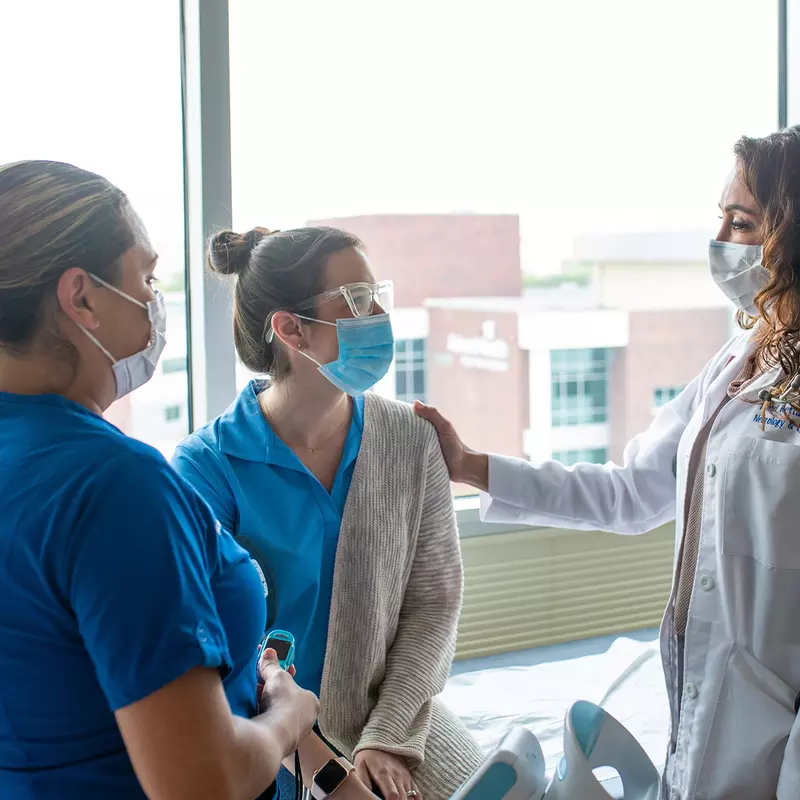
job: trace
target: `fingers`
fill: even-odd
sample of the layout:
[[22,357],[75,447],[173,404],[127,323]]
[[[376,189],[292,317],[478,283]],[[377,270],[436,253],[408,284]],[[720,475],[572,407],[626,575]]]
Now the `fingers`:
[[424,404],[416,400],[413,407],[416,414],[430,423],[431,423],[439,434],[448,434],[452,432],[452,427],[448,420],[446,420],[436,408]]
[[275,671],[275,670],[282,671],[277,658],[277,653],[272,649],[265,648],[262,652],[259,661],[258,670],[262,680],[266,681],[269,674]]
[[263,648],[261,655],[261,662],[270,661],[278,664],[278,660],[276,651],[271,648]]
[[405,792],[391,773],[387,770],[383,769],[374,777],[378,787],[385,800],[406,800],[405,796]]

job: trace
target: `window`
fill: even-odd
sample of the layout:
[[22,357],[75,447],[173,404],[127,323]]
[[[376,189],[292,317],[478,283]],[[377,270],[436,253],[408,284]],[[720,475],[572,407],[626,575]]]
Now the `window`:
[[[730,309],[707,275],[706,242],[714,234],[721,183],[732,166],[732,144],[743,134],[762,136],[777,127],[777,3],[730,0],[660,4],[631,0],[488,4],[408,0],[403,5],[361,0],[308,4],[257,0],[230,0],[229,60],[205,58],[204,81],[230,87],[231,112],[204,102],[187,115],[186,131],[202,128],[203,174],[232,180],[234,229],[332,224],[361,236],[377,278],[395,280],[396,364],[379,390],[402,401],[422,397],[442,409],[470,447],[536,460],[604,461],[649,423],[648,396],[660,407],[692,379],[727,337]],[[125,431],[169,454],[186,432],[204,393],[188,393],[184,212],[184,160],[191,172],[192,154],[183,152],[180,8],[191,6],[204,14],[224,4],[150,0],[131,2],[30,0],[3,5],[0,22],[9,31],[35,31],[35,48],[25,36],[7,37],[0,55],[5,105],[21,123],[3,127],[0,161],[42,157],[68,160],[106,175],[128,193],[160,255],[159,272],[168,307],[167,349],[155,380],[113,406],[108,416]],[[469,578],[459,653],[521,649],[564,636],[587,637],[609,620],[645,619],[641,604],[612,584],[593,615],[567,589],[549,595],[538,624],[529,610],[542,608],[540,565],[552,555],[535,543],[569,544],[569,557],[554,557],[548,582],[596,597],[600,594],[580,567],[581,539],[536,532],[513,553],[513,591],[508,591],[509,552],[500,544],[464,550]],[[212,328],[199,314],[192,319],[193,356],[230,397],[251,375],[239,365],[233,378],[230,347],[204,347],[197,334]],[[742,19],[747,22],[748,67],[736,73],[734,102],[709,102],[729,87],[720,65],[731,64],[730,42],[741,41]],[[673,550],[668,542],[663,551],[662,582],[668,588]],[[648,605],[654,625],[664,603],[657,596]],[[192,272],[191,297],[204,295]],[[206,203],[188,203],[189,216]]]
[[164,410],[165,422],[171,422],[179,420],[181,416],[181,405],[174,405],[172,406],[167,406]]
[[608,391],[607,387],[608,351],[604,349],[582,349],[578,350],[556,350],[551,352],[552,420],[553,427],[593,424],[606,422],[608,418]]
[[[646,428],[651,407],[634,409],[624,382],[639,379],[624,364],[653,362],[652,387],[666,384],[659,367],[681,363],[688,382],[719,346],[715,316],[726,313],[725,300],[707,276],[707,241],[713,234],[722,181],[732,165],[731,146],[743,134],[768,134],[776,125],[776,10],[761,8],[755,16],[746,0],[710,0],[700,9],[684,0],[675,8],[617,0],[610,16],[606,5],[583,0],[545,4],[511,2],[501,9],[413,0],[403,10],[364,0],[314,4],[313,14],[295,4],[261,0],[230,0],[230,58],[233,227],[238,230],[328,224],[351,230],[363,240],[377,279],[393,279],[397,293],[393,321],[397,341],[425,340],[425,370],[410,366],[406,344],[398,346],[395,378],[381,392],[404,400],[420,394],[443,411],[471,447],[544,461],[556,451],[606,448],[614,459],[620,443]],[[729,57],[724,38],[739,36],[737,14],[756,17],[748,33],[766,55],[746,77],[748,101],[721,109],[707,102],[721,83],[717,65]],[[711,332],[699,349],[684,344],[681,314],[695,314]],[[680,65],[672,66],[675,41],[686,43]],[[658,337],[656,353],[647,357],[648,331]],[[264,30],[286,31],[264,48]],[[320,87],[311,94],[288,90],[292,86]],[[654,45],[645,31],[665,31]],[[266,91],[274,101],[254,104]],[[343,54],[342,40],[358,42]],[[369,108],[354,124],[357,107]],[[609,428],[603,441],[595,429]]]
[[411,340],[400,340],[396,341],[395,374],[396,400],[410,403],[417,399],[425,403],[425,372],[426,368],[425,357],[425,339],[415,339]]
[[677,397],[682,392],[685,387],[670,387],[666,388],[660,387],[653,390],[653,405],[654,409],[659,409]]
[[552,459],[561,463],[566,466],[572,466],[578,463],[588,463],[605,464],[608,460],[608,451],[604,448],[592,449],[565,451],[557,451],[553,453]]
[[34,0],[5,6],[0,11],[0,25],[4,30],[36,31],[36,48],[26,36],[7,36],[0,54],[0,73],[17,78],[4,81],[4,103],[23,124],[5,125],[0,142],[0,162],[44,158],[70,162],[105,176],[123,190],[144,222],[160,260],[156,271],[168,306],[167,346],[162,356],[164,365],[151,382],[113,405],[106,416],[126,433],[157,447],[169,458],[175,445],[188,433],[188,425],[165,424],[169,408],[187,404],[186,321],[183,284],[184,264],[183,164],[180,41],[180,4],[175,0],[142,0],[136,3],[81,0],[78,4]]
[[186,359],[183,358],[162,359],[162,373],[165,374],[186,373]]

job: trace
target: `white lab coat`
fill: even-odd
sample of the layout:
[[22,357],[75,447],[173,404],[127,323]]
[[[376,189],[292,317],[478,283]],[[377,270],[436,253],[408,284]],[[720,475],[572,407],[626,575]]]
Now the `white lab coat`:
[[[721,410],[708,438],[701,538],[685,641],[683,682],[679,678],[676,640],[672,632],[675,585],[662,622],[661,649],[673,719],[673,740],[667,756],[664,797],[684,800],[800,800],[800,730],[793,706],[800,687],[800,428],[779,418],[761,430],[760,405],[743,402],[776,383],[778,369],[760,378]],[[482,498],[482,517],[489,521],[641,534],[676,518],[676,557],[683,532],[688,462],[697,433],[722,402],[730,382],[738,376],[753,345],[744,335],[728,343],[679,397],[662,409],[648,430],[626,446],[623,466],[582,464],[569,469],[553,462],[535,465],[516,459],[492,455],[489,468],[489,494]]]

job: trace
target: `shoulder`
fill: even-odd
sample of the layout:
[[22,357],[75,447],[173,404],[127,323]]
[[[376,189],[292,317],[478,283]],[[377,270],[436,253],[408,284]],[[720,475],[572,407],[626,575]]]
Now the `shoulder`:
[[144,442],[122,435],[112,442],[110,440],[102,459],[106,462],[106,469],[96,473],[96,479],[118,482],[125,480],[133,484],[148,483],[159,480],[165,475],[170,473],[169,465],[162,453]]
[[444,462],[436,432],[432,425],[418,416],[411,405],[382,397],[374,394],[366,394],[365,398],[364,419],[364,443],[369,447],[375,448],[385,457],[389,456],[392,463],[404,462],[409,463],[416,469],[427,470],[432,465]]
[[755,348],[754,331],[739,331],[726,342],[723,346],[711,359],[707,364],[701,376],[704,380],[704,385],[711,383],[730,364],[735,361],[743,365]]
[[364,406],[365,426],[380,427],[386,432],[399,437],[407,437],[412,443],[417,444],[426,448],[436,441],[436,434],[432,425],[418,416],[410,404],[388,399],[376,394],[369,393],[364,396]]
[[180,537],[181,531],[209,527],[209,514],[203,501],[190,484],[174,471],[160,452],[138,441],[132,439],[116,449],[103,465],[82,481],[77,494],[83,528],[106,530],[112,524],[117,534],[124,535],[126,531],[141,539],[143,530],[151,530],[161,536],[165,530]]
[[126,494],[156,502],[163,497],[177,494],[191,499],[193,492],[176,474],[164,457],[159,451],[137,440],[128,439],[126,446],[117,448],[115,453],[107,462],[104,469],[96,473],[91,489],[96,492],[98,488],[109,489],[112,485],[115,496]]
[[176,453],[181,452],[198,457],[205,457],[212,456],[220,451],[220,436],[219,432],[221,417],[218,417],[187,436],[176,448]]
[[171,466],[180,477],[207,502],[209,502],[218,516],[223,513],[221,503],[235,502],[233,470],[223,449],[220,444],[218,432],[219,418],[218,418],[192,434],[177,446],[171,460]]

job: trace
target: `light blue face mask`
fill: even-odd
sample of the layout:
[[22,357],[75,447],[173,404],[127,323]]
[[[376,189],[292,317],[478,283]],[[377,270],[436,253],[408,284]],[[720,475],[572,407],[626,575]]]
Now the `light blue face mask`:
[[380,314],[371,316],[339,319],[335,323],[297,315],[300,319],[336,327],[339,350],[338,360],[323,365],[302,350],[298,351],[317,364],[319,371],[335,386],[352,397],[359,397],[377,384],[388,372],[394,357],[394,338],[389,314]]

